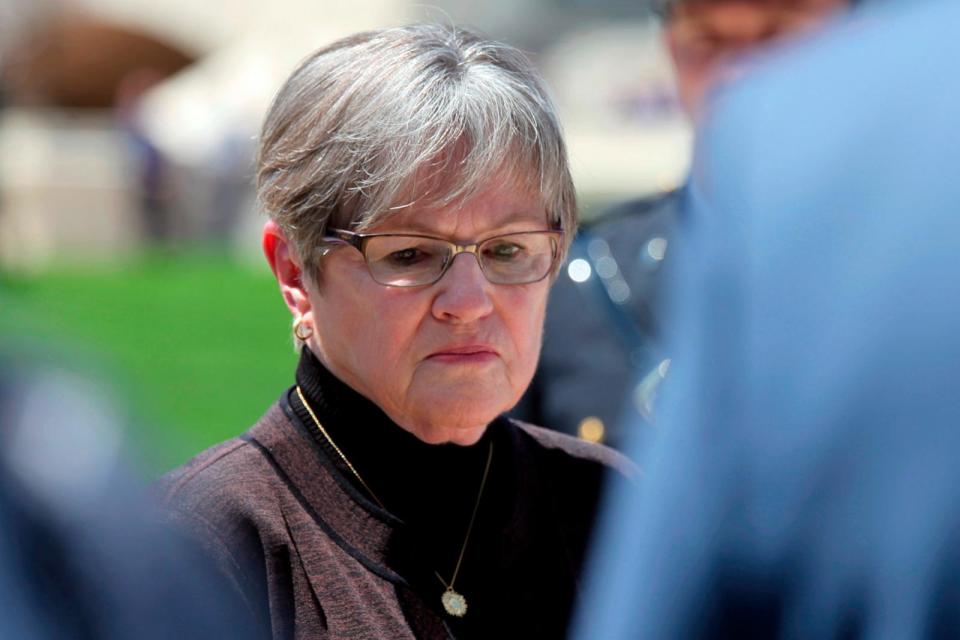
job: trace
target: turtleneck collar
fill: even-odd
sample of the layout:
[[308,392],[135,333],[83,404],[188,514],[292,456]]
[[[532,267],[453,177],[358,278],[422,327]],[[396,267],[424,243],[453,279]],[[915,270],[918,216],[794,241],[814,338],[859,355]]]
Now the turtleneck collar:
[[[499,421],[494,421],[479,441],[470,447],[451,444],[433,445],[425,443],[392,421],[379,407],[334,376],[309,349],[303,348],[295,379],[311,408],[327,432],[386,509],[416,529],[437,531],[438,526],[447,539],[451,538],[449,530],[461,531],[473,508],[489,449],[500,427]],[[340,457],[314,427],[312,419],[293,393],[292,406],[321,447],[359,491],[367,493]],[[489,478],[485,491],[486,499],[492,501],[497,482]]]

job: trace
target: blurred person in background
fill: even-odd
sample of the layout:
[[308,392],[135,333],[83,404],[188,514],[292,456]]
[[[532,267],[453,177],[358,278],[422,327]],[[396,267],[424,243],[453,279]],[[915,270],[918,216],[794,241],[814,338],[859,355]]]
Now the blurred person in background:
[[46,356],[0,346],[0,637],[21,640],[95,639],[99,640],[253,638],[238,596],[199,549],[161,525],[161,521],[122,456],[124,425],[113,400],[95,383],[76,374]]
[[960,162],[960,77],[956,73],[960,6],[949,0],[911,0],[870,5],[813,43],[769,60],[721,97],[704,127],[692,190],[694,205],[678,239],[674,376],[662,399],[663,436],[652,451],[642,496],[621,494],[597,547],[597,572],[578,627],[577,638],[888,638],[960,638],[960,398],[956,390],[960,369],[960,250],[960,185],[955,174]]
[[548,292],[575,230],[575,196],[556,112],[530,62],[518,50],[453,27],[417,25],[353,35],[311,54],[283,85],[264,121],[258,163],[258,196],[270,220],[264,228],[263,247],[294,321],[294,334],[301,357],[294,384],[249,432],[203,453],[161,481],[171,516],[201,536],[244,596],[262,634],[276,638],[563,638],[578,588],[582,561],[600,486],[611,467],[629,473],[629,464],[613,450],[505,418],[529,383],[537,363]]
[[[628,426],[646,431],[651,422],[653,398],[669,367],[669,354],[662,349],[663,265],[668,243],[678,218],[685,189],[617,205],[581,229],[550,297],[540,364],[532,384],[513,416],[616,447],[624,446]],[[663,38],[673,63],[680,102],[695,126],[703,115],[712,89],[738,74],[749,58],[815,30],[851,4],[851,0],[662,0],[656,5],[663,22]]]
[[117,87],[114,103],[114,112],[117,124],[123,133],[136,170],[136,189],[142,230],[145,238],[153,244],[168,243],[174,239],[174,227],[169,189],[170,163],[145,129],[142,119],[142,104],[145,96],[165,78],[161,73],[148,67],[133,70],[122,77]]

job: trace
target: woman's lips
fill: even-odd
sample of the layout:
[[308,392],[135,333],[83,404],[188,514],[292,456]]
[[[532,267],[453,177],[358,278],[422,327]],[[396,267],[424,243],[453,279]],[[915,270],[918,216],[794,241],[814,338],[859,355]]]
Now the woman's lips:
[[466,346],[443,348],[431,354],[427,359],[432,361],[451,364],[480,364],[488,362],[498,358],[496,350],[491,347],[484,345],[470,345]]

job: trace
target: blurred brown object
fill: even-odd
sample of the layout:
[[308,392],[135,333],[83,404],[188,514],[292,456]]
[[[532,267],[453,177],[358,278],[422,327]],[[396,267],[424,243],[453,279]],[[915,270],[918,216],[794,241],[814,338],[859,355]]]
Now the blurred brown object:
[[121,88],[133,78],[149,76],[158,81],[175,73],[193,63],[197,57],[138,28],[107,22],[86,16],[72,14],[61,16],[41,26],[22,40],[20,45],[9,52],[3,71],[5,90],[10,104],[29,106],[47,106],[69,108],[110,108],[115,106]]

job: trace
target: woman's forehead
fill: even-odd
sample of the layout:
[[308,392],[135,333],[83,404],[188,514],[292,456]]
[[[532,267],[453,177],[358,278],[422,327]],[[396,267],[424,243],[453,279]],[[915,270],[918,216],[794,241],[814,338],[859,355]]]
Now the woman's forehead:
[[539,186],[539,181],[530,176],[521,176],[505,171],[498,171],[473,192],[450,202],[444,202],[444,194],[455,191],[454,175],[442,186],[435,182],[418,194],[378,216],[374,216],[364,231],[384,231],[407,230],[428,233],[451,233],[456,230],[472,228],[480,232],[496,228],[526,224],[543,224],[547,219],[545,197]]
[[520,190],[508,186],[498,189],[487,189],[462,202],[445,205],[436,204],[423,206],[411,205],[390,214],[371,226],[370,231],[405,231],[446,236],[468,236],[483,235],[493,231],[517,229],[528,230],[546,228],[548,217],[540,193],[527,190]]

